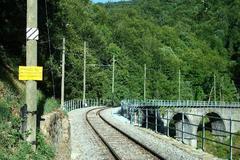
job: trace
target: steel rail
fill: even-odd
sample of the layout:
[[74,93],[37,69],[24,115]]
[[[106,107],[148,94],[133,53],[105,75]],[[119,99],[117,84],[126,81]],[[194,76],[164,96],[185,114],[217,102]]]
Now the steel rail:
[[92,111],[97,109],[99,108],[95,108],[93,109],[92,109],[88,111],[87,112],[85,116],[86,116],[86,120],[90,126],[94,131],[99,138],[100,138],[102,142],[107,148],[112,155],[116,160],[121,160],[121,159],[116,153],[114,150],[105,140],[94,127],[91,123],[88,117],[88,114]]
[[143,144],[139,141],[134,138],[123,131],[112,124],[102,116],[100,112],[101,112],[106,109],[101,109],[103,110],[99,110],[98,113],[101,119],[107,124],[116,130],[129,139],[144,149],[149,152],[153,155],[159,159],[164,160],[164,158],[156,152],[150,148]]

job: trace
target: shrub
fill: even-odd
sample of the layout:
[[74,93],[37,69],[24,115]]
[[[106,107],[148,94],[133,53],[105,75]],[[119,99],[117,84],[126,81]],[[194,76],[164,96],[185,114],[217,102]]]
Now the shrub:
[[56,109],[60,107],[60,102],[57,100],[53,98],[48,98],[45,103],[44,106],[44,113],[49,113]]
[[0,121],[8,120],[9,119],[11,114],[10,109],[5,101],[1,100],[3,101],[0,100]]
[[52,147],[46,143],[44,138],[41,133],[37,133],[37,147],[36,152],[33,151],[30,144],[22,139],[22,135],[19,131],[19,130],[15,128],[9,123],[0,123],[0,159],[3,160],[50,160],[54,158],[54,151]]

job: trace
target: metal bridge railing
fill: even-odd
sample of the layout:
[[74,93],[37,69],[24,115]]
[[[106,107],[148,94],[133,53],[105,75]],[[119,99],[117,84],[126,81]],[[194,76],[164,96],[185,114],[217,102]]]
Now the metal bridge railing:
[[[153,130],[158,133],[164,134],[168,136],[171,136],[179,140],[184,143],[190,143],[190,140],[197,140],[197,147],[205,150],[208,143],[212,142],[216,147],[221,146],[226,152],[226,157],[221,158],[234,159],[238,158],[234,153],[240,153],[240,146],[236,143],[236,139],[240,139],[240,133],[235,131],[237,130],[233,127],[240,126],[240,120],[227,119],[213,116],[209,115],[202,115],[183,112],[178,112],[170,109],[166,104],[171,103],[175,101],[155,101],[150,103],[153,108],[141,107],[141,105],[146,107],[146,103],[139,103],[139,101],[131,101],[129,104],[129,101],[122,101],[121,106],[127,107],[129,108],[123,111],[125,117],[129,119],[131,124],[141,127],[149,128]],[[194,124],[197,122],[190,122],[187,118],[188,116],[192,116],[199,120],[199,124]],[[214,128],[213,123],[217,121],[221,121],[225,127],[220,128],[218,123]],[[163,110],[154,107],[155,105],[160,107],[161,106],[167,107]],[[211,131],[215,137],[206,134],[206,131]],[[179,113],[178,119],[174,119],[173,116],[177,115]],[[208,121],[212,125],[206,125]],[[196,132],[197,130],[201,130],[201,132]],[[224,125],[227,124],[227,126]]]
[[214,107],[233,108],[240,108],[240,103],[238,102],[234,102],[216,101],[201,101],[183,100],[175,100],[177,101],[171,100],[144,100],[146,101],[140,100],[124,100],[120,103],[127,106],[136,107],[140,107],[144,106],[145,107],[149,106],[154,107],[190,107],[194,108],[195,107],[200,108]]
[[86,99],[83,103],[83,100],[75,99],[71,100],[69,100],[64,102],[64,105],[62,109],[68,112],[69,112],[76,109],[89,107],[98,106],[104,106],[109,104],[110,102],[110,100],[100,99]]

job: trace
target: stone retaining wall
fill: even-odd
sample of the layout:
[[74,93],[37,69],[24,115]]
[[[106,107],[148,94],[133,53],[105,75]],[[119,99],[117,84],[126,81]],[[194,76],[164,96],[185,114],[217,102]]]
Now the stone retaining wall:
[[67,160],[71,159],[70,137],[70,126],[68,118],[63,112],[59,111],[55,111],[53,112],[42,116],[43,119],[46,119],[43,121],[41,121],[40,127],[41,131],[45,137],[48,143],[50,143],[55,148],[56,154],[55,159],[58,160]]

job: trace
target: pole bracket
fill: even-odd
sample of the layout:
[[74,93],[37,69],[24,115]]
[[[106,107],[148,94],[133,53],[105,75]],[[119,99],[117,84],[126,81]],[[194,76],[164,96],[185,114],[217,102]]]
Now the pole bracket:
[[29,113],[33,115],[37,114],[37,111],[27,111],[28,115]]

